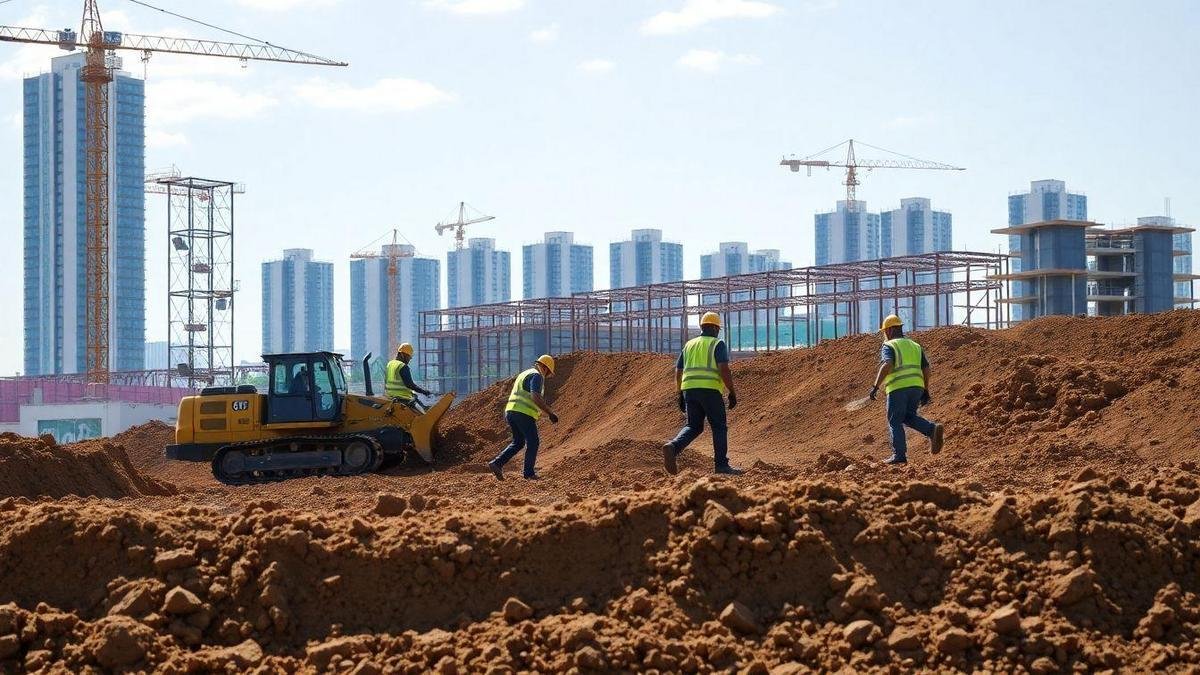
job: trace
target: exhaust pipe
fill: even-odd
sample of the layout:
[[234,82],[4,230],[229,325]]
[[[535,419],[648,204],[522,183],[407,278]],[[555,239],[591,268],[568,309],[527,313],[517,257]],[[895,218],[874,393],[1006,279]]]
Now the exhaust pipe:
[[369,365],[369,361],[372,356],[372,352],[368,352],[362,359],[362,367],[364,378],[366,396],[373,396],[372,379]]

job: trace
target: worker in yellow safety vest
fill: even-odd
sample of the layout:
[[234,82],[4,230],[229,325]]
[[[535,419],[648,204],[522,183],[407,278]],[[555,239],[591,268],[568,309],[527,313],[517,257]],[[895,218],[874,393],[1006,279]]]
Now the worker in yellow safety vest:
[[918,414],[919,407],[932,402],[928,391],[930,371],[929,363],[922,347],[912,339],[904,337],[902,320],[896,315],[889,315],[883,320],[881,328],[885,338],[881,351],[880,364],[874,384],[869,395],[871,400],[876,400],[880,386],[884,387],[887,404],[887,414],[893,455],[884,463],[889,464],[907,464],[907,445],[904,426],[908,426],[931,439],[931,454],[938,454],[942,448],[944,432],[943,425],[929,421]]
[[403,343],[398,347],[395,359],[388,362],[385,369],[385,394],[394,401],[408,406],[420,412],[424,405],[415,394],[430,395],[429,391],[418,386],[414,383],[409,365],[414,353],[414,349],[410,343]]
[[523,477],[533,481],[538,478],[535,469],[537,454],[540,443],[536,422],[544,412],[552,424],[558,424],[558,418],[544,399],[545,379],[554,376],[556,364],[552,355],[542,355],[535,362],[532,367],[518,374],[515,379],[505,407],[505,419],[511,430],[512,442],[486,465],[498,479],[503,480],[503,466],[521,450],[525,449]]
[[725,342],[719,338],[721,319],[716,312],[706,312],[700,320],[701,334],[686,343],[677,361],[676,370],[677,403],[681,411],[686,414],[687,422],[675,438],[662,447],[665,469],[673,475],[678,472],[677,457],[703,431],[705,420],[710,424],[713,440],[715,473],[737,475],[743,472],[730,466],[727,454],[727,419],[724,393],[728,392],[728,406],[731,411],[738,403],[729,364],[729,353]]

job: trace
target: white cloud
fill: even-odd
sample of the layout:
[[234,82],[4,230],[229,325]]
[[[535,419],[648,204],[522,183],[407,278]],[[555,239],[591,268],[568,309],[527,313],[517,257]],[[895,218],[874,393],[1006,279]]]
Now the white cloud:
[[330,7],[339,4],[342,0],[235,0],[237,4],[252,9],[266,11],[288,11],[297,9],[308,8]]
[[749,18],[764,18],[774,15],[780,10],[779,6],[759,0],[684,0],[683,5],[679,10],[659,12],[642,23],[641,30],[644,34],[655,35],[677,34],[688,31],[713,21],[728,19]]
[[363,112],[386,112],[409,111],[454,100],[455,96],[430,83],[405,78],[384,78],[369,86],[357,88],[341,82],[334,82],[320,78],[312,78],[294,88],[294,93],[302,100],[317,107],[330,109],[353,110]]
[[181,124],[200,119],[249,119],[257,116],[279,103],[274,97],[267,94],[242,92],[227,85],[212,81],[180,79],[152,80],[146,82],[146,106],[149,125],[159,128]]
[[677,62],[679,66],[705,72],[716,72],[726,64],[745,65],[751,66],[761,64],[761,59],[757,56],[746,54],[739,54],[729,55],[722,51],[692,49],[679,58]]
[[557,23],[554,23],[531,32],[529,37],[531,41],[544,43],[556,41],[559,36],[559,27]]
[[146,143],[148,148],[155,149],[165,149],[184,146],[188,145],[188,138],[182,133],[164,131],[155,127],[151,127],[146,130]]
[[522,9],[526,5],[526,0],[425,0],[425,6],[446,11],[460,15],[481,15],[506,13]]
[[590,59],[579,64],[578,68],[585,72],[599,74],[610,72],[615,66],[614,62],[604,59]]

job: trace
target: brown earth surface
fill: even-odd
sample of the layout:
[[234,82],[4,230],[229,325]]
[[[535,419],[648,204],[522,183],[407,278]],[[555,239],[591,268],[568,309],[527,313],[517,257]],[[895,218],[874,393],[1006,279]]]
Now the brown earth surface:
[[78,670],[442,672],[569,670],[797,672],[810,669],[1024,669],[1040,673],[1111,669],[1196,671],[1200,663],[1200,311],[1106,319],[1047,318],[1002,332],[946,327],[917,335],[933,363],[929,416],[948,425],[946,450],[931,457],[925,440],[910,434],[910,465],[890,468],[882,404],[845,412],[871,385],[879,340],[865,335],[735,362],[740,406],[730,414],[732,460],[749,471],[743,476],[713,478],[707,434],[684,453],[679,477],[664,474],[658,448],[683,423],[673,398],[673,359],[659,355],[582,353],[564,357],[547,393],[561,423],[544,423],[539,482],[519,479],[519,456],[499,483],[482,467],[508,440],[500,412],[509,382],[462,400],[443,420],[436,467],[402,466],[380,475],[231,488],[215,484],[206,466],[162,459],[173,430],[155,422],[114,437],[61,447],[47,440],[0,436],[0,671]]

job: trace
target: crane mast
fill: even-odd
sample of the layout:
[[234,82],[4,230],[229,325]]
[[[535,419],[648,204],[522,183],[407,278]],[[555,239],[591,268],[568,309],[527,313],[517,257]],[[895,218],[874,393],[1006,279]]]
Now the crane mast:
[[481,214],[477,217],[467,219],[467,209],[475,210],[464,202],[460,202],[457,210],[458,212],[457,219],[453,221],[448,220],[439,223],[435,226],[435,230],[440,237],[446,230],[451,229],[455,230],[455,250],[462,250],[464,247],[464,232],[466,226],[484,222],[494,220],[494,216]]
[[109,95],[114,76],[108,58],[113,50],[140,50],[144,61],[156,52],[236,58],[242,61],[257,60],[332,66],[345,66],[349,64],[268,44],[231,43],[206,40],[151,36],[104,31],[97,0],[84,0],[79,35],[69,30],[55,31],[26,27],[0,26],[0,42],[54,45],[70,52],[82,45],[86,50],[86,61],[79,75],[85,90],[85,213],[86,217],[85,258],[85,368],[88,382],[107,383],[110,371],[110,262]]

